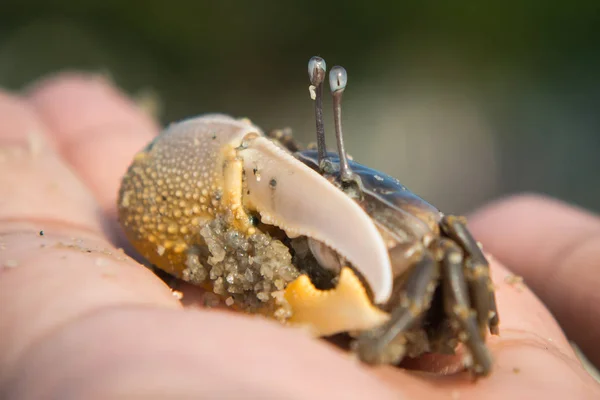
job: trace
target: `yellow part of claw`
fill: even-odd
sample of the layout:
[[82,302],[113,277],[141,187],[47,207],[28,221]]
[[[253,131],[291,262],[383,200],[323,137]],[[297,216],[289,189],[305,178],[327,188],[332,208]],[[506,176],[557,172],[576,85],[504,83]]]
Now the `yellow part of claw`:
[[344,267],[341,271],[338,284],[333,290],[319,290],[313,285],[308,276],[302,275],[288,285],[285,290],[284,297],[291,309],[291,317],[287,320],[290,324],[308,327],[315,336],[326,336],[342,332],[367,330],[380,325],[389,319],[389,314],[376,307],[372,304],[362,283],[350,268]]

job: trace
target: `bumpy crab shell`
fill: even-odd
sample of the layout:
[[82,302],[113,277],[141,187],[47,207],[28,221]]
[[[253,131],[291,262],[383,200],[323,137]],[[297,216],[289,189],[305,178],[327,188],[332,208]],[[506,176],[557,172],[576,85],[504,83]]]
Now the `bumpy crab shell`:
[[[292,324],[306,325],[316,336],[370,329],[388,321],[389,315],[374,305],[384,303],[390,298],[393,284],[392,271],[386,245],[370,217],[356,203],[315,171],[296,159],[291,153],[263,135],[262,131],[247,120],[238,120],[222,115],[207,115],[171,125],[136,157],[123,179],[118,202],[119,218],[129,240],[148,261],[166,272],[232,299],[238,307],[267,314]],[[311,273],[299,265],[314,263],[306,238],[332,249],[354,268],[343,267],[319,290],[311,278]]]

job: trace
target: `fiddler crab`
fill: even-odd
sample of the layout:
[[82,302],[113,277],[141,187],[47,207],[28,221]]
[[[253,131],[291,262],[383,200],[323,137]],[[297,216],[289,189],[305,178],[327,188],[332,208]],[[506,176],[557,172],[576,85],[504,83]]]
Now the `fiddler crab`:
[[351,351],[368,364],[397,364],[405,357],[416,357],[425,353],[453,353],[461,342],[465,350],[465,366],[476,376],[490,374],[493,360],[485,344],[487,333],[498,334],[499,318],[487,259],[467,228],[465,218],[445,214],[407,189],[396,179],[351,160],[345,150],[342,132],[341,99],[348,80],[345,69],[336,65],[330,72],[329,79],[333,100],[337,152],[327,152],[322,112],[322,92],[327,66],[322,58],[313,56],[308,65],[311,96],[315,103],[317,148],[301,150],[288,130],[276,130],[267,135],[250,121],[217,114],[204,115],[172,124],[136,156],[122,181],[118,202],[119,220],[133,246],[154,266],[180,279],[213,291],[237,310],[265,315],[288,325],[303,327],[317,337],[347,337]]

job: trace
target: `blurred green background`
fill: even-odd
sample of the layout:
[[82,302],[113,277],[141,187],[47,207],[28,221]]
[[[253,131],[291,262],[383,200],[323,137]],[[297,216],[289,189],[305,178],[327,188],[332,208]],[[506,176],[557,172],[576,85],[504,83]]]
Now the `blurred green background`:
[[[265,129],[289,126],[302,141],[314,141],[313,103],[309,99],[306,61],[313,55],[322,55],[330,66],[341,63],[349,72],[349,85],[344,98],[344,123],[348,149],[356,160],[398,177],[406,185],[447,212],[463,213],[502,194],[524,191],[540,191],[600,212],[600,4],[599,0],[547,1],[371,1],[367,2],[282,0],[228,1],[140,1],[92,0],[84,1],[0,0],[0,85],[16,90],[49,73],[65,70],[84,70],[110,75],[115,82],[134,96],[160,99],[162,123],[206,112],[222,112],[248,117]],[[325,101],[329,144],[334,145],[329,97]]]

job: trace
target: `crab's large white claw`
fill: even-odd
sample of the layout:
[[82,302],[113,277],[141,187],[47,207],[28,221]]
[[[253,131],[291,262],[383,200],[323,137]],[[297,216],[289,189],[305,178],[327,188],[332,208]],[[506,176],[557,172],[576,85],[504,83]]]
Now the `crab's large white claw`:
[[279,227],[291,236],[304,235],[325,243],[344,257],[359,271],[366,280],[374,296],[374,303],[379,304],[385,303],[391,295],[393,283],[392,271],[386,246],[375,225],[365,211],[353,200],[316,172],[296,159],[286,151],[268,139],[258,135],[247,139],[238,153],[242,157],[246,180],[247,190],[243,197],[248,207],[258,210],[263,222]]

